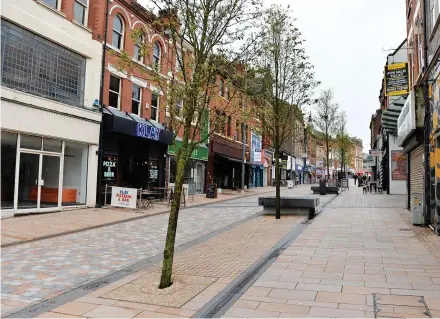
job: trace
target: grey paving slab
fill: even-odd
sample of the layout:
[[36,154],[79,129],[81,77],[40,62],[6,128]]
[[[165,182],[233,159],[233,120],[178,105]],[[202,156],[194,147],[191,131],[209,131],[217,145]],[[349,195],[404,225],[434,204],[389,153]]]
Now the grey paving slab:
[[[21,310],[22,306],[9,307],[7,301],[23,302],[31,305],[60,294],[91,280],[99,278],[142,260],[162,253],[168,221],[168,213],[138,220],[131,221],[105,227],[5,248],[1,250],[2,290],[2,305],[8,305],[6,312],[2,312],[2,316]],[[176,247],[261,212],[263,208],[256,205],[259,194],[219,203],[186,209],[181,212],[179,219]],[[282,195],[304,195],[310,193],[310,186],[305,186],[289,190],[283,188]],[[329,196],[321,199],[322,206],[333,197]]]

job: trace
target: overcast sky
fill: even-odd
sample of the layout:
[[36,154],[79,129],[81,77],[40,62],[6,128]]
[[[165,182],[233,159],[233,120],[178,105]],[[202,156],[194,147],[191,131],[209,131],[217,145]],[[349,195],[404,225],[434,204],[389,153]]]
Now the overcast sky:
[[[305,47],[315,69],[317,80],[322,82],[316,93],[323,89],[333,88],[335,95],[335,101],[339,103],[341,109],[346,111],[348,118],[348,130],[350,135],[359,137],[363,140],[364,152],[368,152],[370,141],[369,123],[372,115],[379,106],[378,99],[386,56],[390,53],[389,49],[396,49],[406,36],[405,0],[263,0],[266,6],[276,3],[287,6],[289,4],[294,16],[297,20],[297,25],[306,40]],[[143,4],[148,4],[149,0],[137,0]],[[308,114],[310,108],[305,110]]]
[[297,19],[297,25],[306,40],[305,46],[312,63],[315,67],[317,79],[323,83],[318,89],[334,88],[335,99],[347,113],[348,119],[348,130],[351,135],[359,137],[363,140],[364,152],[368,152],[370,141],[369,123],[372,115],[379,106],[378,99],[386,56],[392,51],[381,51],[396,48],[406,38],[405,0],[279,0],[273,1],[265,0],[268,5],[274,3],[286,5],[290,4],[293,14]]

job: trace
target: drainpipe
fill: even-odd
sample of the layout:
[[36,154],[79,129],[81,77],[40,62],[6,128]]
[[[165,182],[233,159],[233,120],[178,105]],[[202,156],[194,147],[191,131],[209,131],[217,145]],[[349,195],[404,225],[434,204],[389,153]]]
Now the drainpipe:
[[[429,145],[430,131],[430,114],[429,87],[429,74],[427,74],[426,79],[423,84],[424,96],[425,111],[424,118],[424,157],[425,179],[424,192],[425,190],[424,199],[425,204],[424,207],[424,215],[425,225],[429,224],[431,215],[430,214],[430,149]],[[425,73],[428,69],[428,52],[427,37],[426,33],[427,29],[427,10],[426,0],[422,3],[423,7],[423,28],[424,50],[424,55]]]
[[101,116],[100,129],[99,143],[98,154],[98,162],[96,196],[96,207],[101,207],[106,204],[102,202],[102,169],[103,153],[104,131],[104,126],[103,119],[104,121],[103,110],[104,78],[105,74],[106,54],[107,31],[108,27],[108,18],[109,0],[106,0],[105,13],[105,22],[104,37],[102,47],[101,77],[100,86],[100,94],[99,99]]

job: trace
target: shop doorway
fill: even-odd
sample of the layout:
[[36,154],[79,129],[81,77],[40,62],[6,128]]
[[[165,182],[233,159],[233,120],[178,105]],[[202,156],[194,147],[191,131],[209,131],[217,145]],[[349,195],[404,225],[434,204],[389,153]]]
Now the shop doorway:
[[19,172],[17,209],[22,210],[59,207],[59,203],[60,185],[59,181],[60,177],[60,155],[48,155],[36,152],[36,153],[25,152],[21,151],[20,156]]

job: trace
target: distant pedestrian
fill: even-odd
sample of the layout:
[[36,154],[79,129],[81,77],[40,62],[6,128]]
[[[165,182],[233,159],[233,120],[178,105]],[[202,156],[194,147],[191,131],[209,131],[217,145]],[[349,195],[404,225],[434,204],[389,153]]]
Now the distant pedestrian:
[[353,176],[354,180],[354,184],[356,185],[356,183],[358,176],[356,175]]

